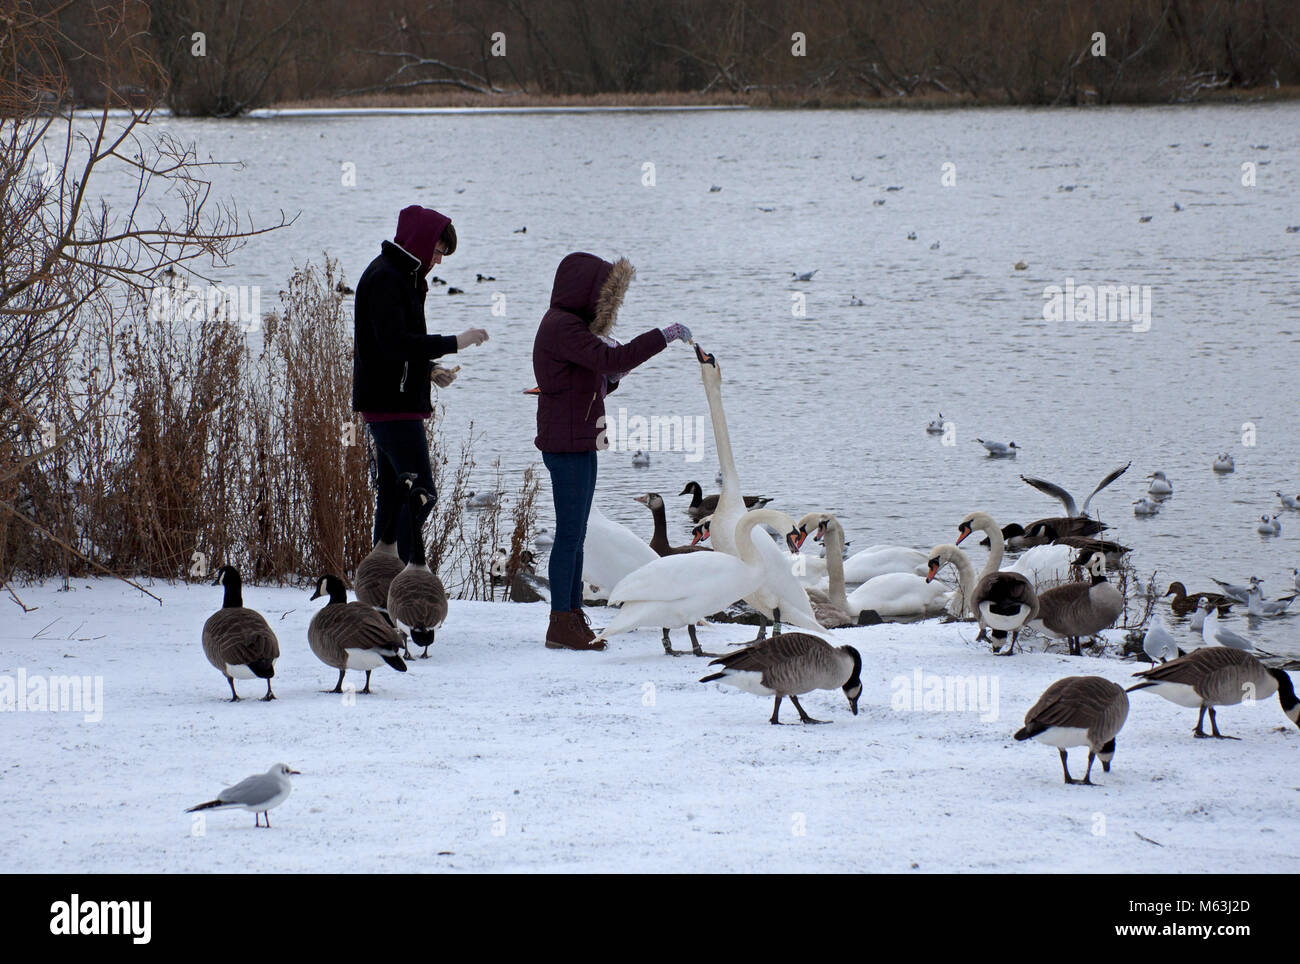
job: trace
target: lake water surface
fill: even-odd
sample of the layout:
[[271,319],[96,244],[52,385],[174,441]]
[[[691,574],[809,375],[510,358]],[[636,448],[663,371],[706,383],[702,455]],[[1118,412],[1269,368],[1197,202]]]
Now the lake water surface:
[[[924,548],[953,540],[962,515],[983,508],[1005,523],[1059,514],[1059,504],[1019,481],[1020,472],[1058,481],[1082,500],[1106,470],[1131,459],[1134,466],[1092,506],[1146,574],[1211,589],[1209,578],[1263,577],[1269,598],[1292,591],[1290,569],[1300,565],[1300,512],[1283,512],[1281,536],[1261,539],[1255,523],[1279,505],[1274,489],[1300,494],[1297,365],[1300,360],[1300,235],[1285,230],[1300,223],[1300,105],[1087,110],[819,111],[277,117],[236,121],[166,120],[159,124],[217,158],[245,163],[217,173],[215,188],[264,220],[278,209],[301,213],[295,225],[249,244],[223,281],[280,290],[294,264],[332,254],[353,283],[411,202],[436,207],[455,218],[460,249],[435,272],[466,292],[456,298],[435,287],[426,305],[431,330],[452,333],[475,324],[491,331],[489,345],[463,353],[460,381],[443,395],[453,432],[475,422],[482,466],[498,455],[513,478],[534,461],[531,345],[558,260],[572,249],[630,258],[638,268],[616,335],[683,321],[722,363],[727,412],[744,486],[796,517],[813,508],[835,511],[857,547],[885,541]],[[689,478],[716,492],[711,432],[702,462],[656,451],[649,469],[634,469],[627,452],[602,455],[598,500],[608,514],[649,534],[650,515],[630,497],[654,489],[665,495],[682,541],[688,524],[675,495]],[[691,350],[677,343],[630,376],[609,402],[611,413],[708,416]],[[1044,291],[1075,284],[1137,286],[1150,300],[1150,324],[1121,320],[1044,320]],[[1243,617],[1228,622],[1269,650],[1300,653],[1294,617],[1249,627]],[[1131,508],[1156,468],[1166,471],[1176,491],[1157,518],[1135,519]],[[1018,443],[1016,461],[987,459],[976,436]],[[954,446],[923,431],[940,410],[953,425]],[[1220,450],[1235,455],[1236,473],[1217,477],[1209,466]],[[506,317],[490,313],[497,292],[505,295]],[[342,184],[345,164],[355,164],[356,186]],[[791,273],[815,270],[812,282],[791,283]]]

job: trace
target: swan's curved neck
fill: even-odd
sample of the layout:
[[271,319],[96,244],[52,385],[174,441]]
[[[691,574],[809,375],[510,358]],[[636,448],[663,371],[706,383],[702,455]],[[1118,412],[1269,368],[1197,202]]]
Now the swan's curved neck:
[[794,528],[793,520],[783,513],[769,509],[757,509],[746,513],[735,527],[736,550],[741,560],[748,566],[762,566],[762,559],[752,537],[753,529],[760,524],[765,524],[779,529],[783,527],[787,532]]
[[[1004,557],[1005,547],[1004,539],[1001,530],[992,519],[987,517],[980,522],[980,528],[988,535],[990,542],[988,558],[979,575],[980,579],[1000,569]],[[969,558],[966,562],[969,566]]]
[[[977,580],[974,568],[967,553],[954,545],[955,552],[949,553],[949,559],[957,570],[960,590],[968,605],[973,593]],[[980,578],[995,570],[997,566],[991,567],[986,563],[985,569],[981,574]]]
[[719,508],[727,501],[739,499],[739,490],[740,486],[722,400],[720,372],[708,372],[702,365],[701,375],[709,405],[712,425],[722,478],[721,493],[719,499]]
[[825,547],[830,599],[833,604],[848,612],[848,605],[845,587],[843,554],[844,546],[844,533],[837,520],[831,517],[826,527],[823,543]]

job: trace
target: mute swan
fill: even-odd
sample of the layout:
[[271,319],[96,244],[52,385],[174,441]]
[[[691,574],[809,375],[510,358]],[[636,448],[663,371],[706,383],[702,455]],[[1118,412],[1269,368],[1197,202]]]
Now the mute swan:
[[659,557],[654,550],[630,529],[606,517],[593,501],[583,548],[583,578],[596,593],[607,594],[627,575]]
[[[722,401],[720,366],[715,356],[705,352],[696,344],[695,349],[707,398],[723,482],[711,519],[710,534],[715,550],[743,559],[750,537],[741,540],[737,533],[738,522],[746,515]],[[824,629],[814,617],[806,595],[792,571],[789,562],[764,534],[756,544],[767,565],[768,577],[763,584],[764,592],[743,596],[749,605],[774,621],[778,632],[783,611],[789,616],[788,622],[810,629]],[[765,510],[769,514],[760,521],[783,527],[788,532],[793,526],[792,520],[783,513]],[[761,625],[759,639],[767,630]]]
[[969,514],[959,523],[957,545],[961,544],[976,528],[981,530],[987,535],[980,545],[989,545],[989,557],[980,578],[994,571],[1005,571],[1019,574],[1029,579],[1036,591],[1041,584],[1049,580],[1058,580],[1069,572],[1072,550],[1067,546],[1051,544],[1032,547],[1010,566],[1003,570],[1004,550],[1003,532],[988,513],[976,511]]
[[823,513],[819,524],[818,537],[825,542],[829,585],[827,600],[848,616],[850,624],[859,623],[864,612],[873,611],[880,617],[929,617],[943,612],[952,596],[948,591],[912,573],[891,572],[875,576],[846,596],[845,590],[843,564],[841,560],[844,535],[841,525],[833,514]]
[[741,496],[740,485],[722,401],[720,367],[715,356],[704,352],[697,343],[695,350],[708,403],[722,479],[721,490],[712,513],[710,534],[715,550],[738,557],[735,529],[745,511]]
[[[621,580],[610,595],[610,605],[622,604],[614,619],[596,636],[599,640],[640,627],[693,626],[696,621],[726,608],[738,600],[755,594],[763,584],[767,568],[757,541],[751,538],[754,527],[761,523],[780,525],[783,517],[773,510],[759,509],[747,513],[735,530],[739,543],[740,557],[717,551],[657,557]],[[787,543],[793,551],[794,526],[788,528]]]

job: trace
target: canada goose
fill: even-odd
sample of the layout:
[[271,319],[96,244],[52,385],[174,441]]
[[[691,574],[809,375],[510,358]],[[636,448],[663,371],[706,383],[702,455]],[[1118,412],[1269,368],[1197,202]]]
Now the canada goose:
[[1223,474],[1235,472],[1235,464],[1231,455],[1227,453],[1221,453],[1212,464],[1213,471]]
[[937,419],[933,420],[927,425],[926,432],[929,434],[943,434],[945,430],[944,427],[944,418],[940,412]]
[[976,441],[983,445],[987,450],[989,457],[1002,458],[1014,458],[1020,448],[1013,440],[1009,443],[1003,443],[999,441],[988,441],[977,438]]
[[[1115,739],[1127,718],[1129,703],[1125,690],[1113,682],[1099,676],[1074,676],[1061,679],[1050,685],[1025,716],[1025,726],[1013,735],[1017,741],[1032,739],[1058,748],[1066,784],[1091,785],[1090,772],[1095,758],[1100,757],[1104,772],[1108,772],[1116,749]],[[1087,746],[1089,750],[1087,769],[1083,781],[1074,781],[1068,770],[1067,747]]]
[[332,693],[341,693],[344,676],[348,668],[366,672],[366,687],[358,692],[370,693],[370,673],[383,662],[400,672],[406,672],[406,665],[398,654],[402,641],[396,629],[384,615],[364,603],[348,602],[345,585],[337,575],[328,574],[318,578],[312,599],[328,596],[328,603],[315,613],[309,625],[308,636],[311,649],[323,663],[339,670],[339,679]]
[[449,286],[446,293],[450,296],[460,295],[464,293],[463,289],[453,286]]
[[810,718],[800,704],[797,696],[816,690],[841,688],[855,717],[862,688],[860,677],[862,657],[853,646],[834,647],[819,637],[804,633],[786,633],[763,641],[711,661],[710,665],[722,665],[722,670],[702,678],[700,682],[720,681],[756,695],[775,697],[770,724],[780,724],[779,713],[782,699],[788,697],[798,712],[803,723],[814,724],[829,722]]
[[[759,541],[750,537],[757,524],[780,525],[789,518],[769,509],[757,509],[745,514],[736,529],[739,558],[720,551],[681,554],[655,558],[621,580],[608,597],[610,605],[620,605],[619,611],[598,636],[598,641],[640,627],[688,627],[695,645],[693,629],[696,621],[724,609],[740,599],[754,597],[759,593],[769,572]],[[786,545],[794,552],[796,532],[792,524],[787,524]],[[807,617],[794,613],[797,619],[816,624],[804,596]]]
[[1279,498],[1283,507],[1290,509],[1300,509],[1300,495],[1293,496],[1283,494],[1280,490],[1275,490],[1275,493]]
[[1175,658],[1181,654],[1176,641],[1164,623],[1163,618],[1157,614],[1153,618],[1149,627],[1143,638],[1142,647],[1144,652],[1153,663],[1159,663]]
[[1129,553],[1131,549],[1114,541],[1078,536],[1066,536],[1055,540],[1054,544],[1076,550],[1086,550],[1100,552],[1104,555],[1108,569],[1113,569],[1118,567],[1124,555]]
[[1198,607],[1200,600],[1204,599],[1219,607],[1221,613],[1226,613],[1228,606],[1234,601],[1227,596],[1217,593],[1200,592],[1190,595],[1181,581],[1175,581],[1170,583],[1164,596],[1171,596],[1175,597],[1170,601],[1170,608],[1177,615],[1185,615],[1195,611]]
[[266,816],[266,828],[270,829],[269,810],[282,804],[290,795],[293,786],[288,777],[300,774],[284,763],[275,765],[263,774],[257,774],[221,791],[216,799],[187,809],[187,813],[210,809],[222,809],[238,807],[255,812],[255,826],[261,827],[260,818]]
[[641,450],[637,450],[633,455],[631,461],[633,466],[642,468],[650,466],[650,458],[648,454]]
[[432,501],[425,489],[414,488],[408,498],[408,512],[411,529],[411,559],[402,571],[393,578],[389,591],[388,610],[394,620],[409,627],[412,642],[425,648],[420,658],[428,658],[428,647],[434,642],[436,630],[445,620],[448,613],[448,602],[446,592],[440,579],[428,567],[421,523],[422,509]]
[[234,680],[260,678],[267,680],[267,690],[262,702],[276,699],[270,682],[274,675],[274,664],[280,655],[278,640],[261,613],[243,606],[241,577],[235,567],[225,564],[217,572],[213,585],[224,585],[223,606],[207,619],[202,629],[202,644],[207,660],[227,678],[232,694],[231,702],[239,701]]
[[1149,517],[1158,514],[1160,510],[1160,503],[1149,499],[1145,497],[1143,497],[1133,503],[1134,509],[1134,515],[1140,517]]
[[1081,655],[1079,637],[1091,636],[1112,625],[1124,611],[1124,598],[1117,588],[1107,581],[1104,555],[1090,552],[1076,560],[1090,575],[1090,581],[1069,583],[1046,590],[1038,595],[1039,610],[1037,616],[1028,625],[1055,638],[1067,638],[1071,655]]
[[1248,614],[1257,617],[1282,615],[1286,613],[1293,601],[1297,598],[1297,594],[1288,595],[1273,601],[1264,600],[1259,586],[1254,586],[1248,595]]
[[[1194,735],[1198,738],[1238,739],[1218,732],[1215,707],[1260,701],[1276,692],[1283,711],[1294,724],[1300,727],[1300,709],[1290,677],[1284,671],[1266,666],[1252,655],[1241,650],[1219,646],[1211,646],[1194,650],[1186,655],[1135,674],[1144,681],[1128,688],[1128,692],[1147,689],[1178,705],[1200,709]],[[1208,708],[1212,731],[1207,735],[1203,730],[1203,719]]]
[[402,571],[404,565],[397,553],[397,533],[401,508],[418,477],[413,473],[402,473],[397,478],[395,488],[397,509],[391,512],[378,541],[358,565],[355,574],[355,590],[358,601],[386,611],[389,586],[393,578]]
[[1090,503],[1100,492],[1125,473],[1131,465],[1131,461],[1123,466],[1116,468],[1103,477],[1085,500],[1081,509],[1077,507],[1073,496],[1061,486],[1043,479],[1021,475],[1022,481],[1044,493],[1058,499],[1062,504],[1068,518],[1087,517]]
[[1202,639],[1206,646],[1222,646],[1247,651],[1254,649],[1254,644],[1247,638],[1219,624],[1217,611],[1207,601],[1202,601],[1200,608],[1202,615]]
[[519,603],[549,601],[550,597],[549,580],[535,573],[535,558],[533,553],[528,550],[521,550],[517,565],[507,567],[508,591],[510,600]]
[[1013,265],[1014,270],[1021,271],[1027,270],[1028,266],[1027,263],[1022,260],[1020,260]]
[[[698,521],[707,515],[716,514],[720,494],[703,495],[700,483],[696,481],[690,481],[678,495],[692,495],[692,500],[687,510],[694,521]],[[761,508],[773,500],[767,497],[746,495],[742,498],[746,509]]]
[[654,528],[649,545],[659,557],[689,552],[712,551],[709,547],[693,543],[688,545],[675,547],[670,545],[667,535],[665,506],[662,498],[658,493],[650,492],[645,495],[634,497],[634,501],[646,506],[652,512]]
[[[1067,517],[1063,516],[1038,519],[1024,526],[1013,522],[1000,528],[1006,550],[1014,552],[1037,546],[1053,544],[1067,538],[1086,538],[1095,536],[1109,527],[1094,519],[1082,516]],[[987,536],[979,542],[985,549],[991,545]]]
[[[959,566],[959,572],[963,572],[962,591],[968,598],[968,608],[975,614],[980,626],[980,638],[986,638],[986,631],[992,634],[992,649],[995,654],[1005,644],[1002,655],[1012,655],[1020,632],[1028,621],[1034,618],[1038,611],[1037,595],[1032,580],[1017,572],[990,570],[988,566],[977,582],[970,586],[964,584],[973,577],[973,568],[967,560],[964,567]],[[933,549],[928,580],[933,578],[944,564],[965,558],[965,553],[953,545],[940,545]]]
[[842,527],[835,515],[823,513],[820,518],[816,539],[825,543],[829,590],[825,598],[847,616],[851,625],[872,624],[880,618],[897,618],[928,617],[943,614],[955,595],[911,572],[889,572],[878,575],[866,581],[850,594],[845,593],[844,564],[842,560],[844,535]]
[[1263,535],[1279,535],[1281,530],[1280,521],[1270,515],[1266,514],[1261,516],[1260,522],[1256,525],[1256,531]]
[[1163,471],[1156,471],[1147,477],[1152,480],[1147,490],[1147,494],[1158,498],[1167,496],[1172,494],[1172,486],[1166,475]]
[[1258,586],[1263,581],[1254,576],[1250,576],[1248,584],[1242,585],[1229,583],[1212,577],[1212,581],[1222,587],[1225,595],[1231,599],[1241,603],[1248,603],[1250,591]]
[[[957,544],[961,543],[977,526],[986,532],[990,546],[989,557],[978,581],[970,593],[970,606],[980,625],[980,638],[986,638],[985,631],[991,631],[993,652],[997,653],[1010,632],[1010,639],[1001,655],[1012,655],[1023,627],[1038,615],[1039,605],[1035,582],[1038,573],[1030,556],[1047,547],[1036,547],[1016,564],[1024,564],[1027,571],[1001,570],[1003,547],[1000,531],[991,516],[983,512],[972,512],[959,523]],[[1059,559],[1043,564],[1053,569],[1060,565]],[[936,570],[931,560],[931,578]]]

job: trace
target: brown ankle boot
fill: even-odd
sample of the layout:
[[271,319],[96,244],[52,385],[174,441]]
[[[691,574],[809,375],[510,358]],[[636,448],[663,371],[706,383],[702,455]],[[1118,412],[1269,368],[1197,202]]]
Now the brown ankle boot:
[[576,617],[576,625],[583,635],[586,642],[590,642],[595,639],[595,634],[591,627],[590,619],[580,607],[569,612]]
[[546,636],[545,647],[553,649],[566,649],[580,651],[602,651],[607,647],[603,641],[589,641],[586,637],[586,628],[582,620],[572,612],[552,612]]

